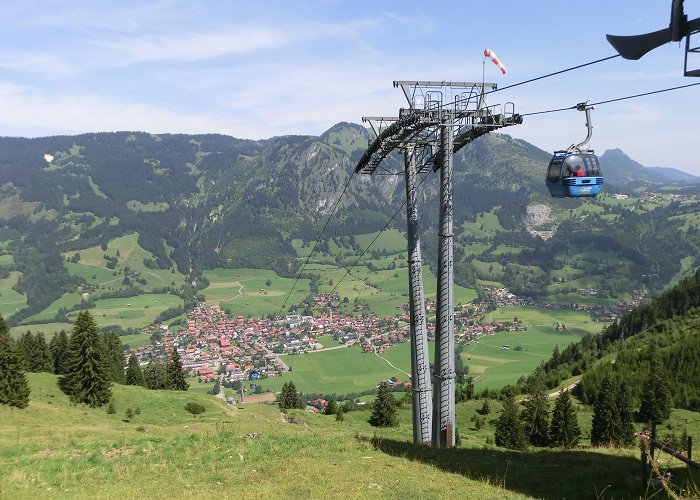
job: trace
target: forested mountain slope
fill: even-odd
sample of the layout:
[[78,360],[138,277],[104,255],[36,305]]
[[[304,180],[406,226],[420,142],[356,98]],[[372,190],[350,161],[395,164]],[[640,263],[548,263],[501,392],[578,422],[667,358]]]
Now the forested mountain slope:
[[700,409],[700,269],[691,277],[683,280],[653,300],[638,307],[607,327],[598,335],[588,335],[578,342],[569,346],[546,362],[530,377],[519,384],[522,389],[542,379],[550,388],[575,375],[583,375],[577,391],[585,403],[592,403],[602,380],[608,374],[613,374],[626,382],[631,392],[632,399],[639,401],[644,381],[648,378],[654,363],[660,363],[669,374],[668,384],[674,406],[694,410]]
[[[139,246],[149,255],[142,262],[149,270],[173,272],[172,287],[180,282],[195,283],[202,270],[218,267],[246,267],[271,269],[284,276],[295,276],[302,263],[293,242],[314,242],[325,226],[316,253],[332,262],[341,239],[380,231],[403,204],[404,190],[402,175],[352,175],[355,164],[367,146],[369,132],[359,125],[339,123],[320,136],[286,136],[254,141],[218,135],[151,134],[136,132],[103,133],[29,139],[0,137],[0,284],[22,295],[27,304],[16,307],[13,324],[37,313],[86,280],[64,262],[82,251],[137,233]],[[659,290],[700,264],[700,226],[698,193],[641,195],[622,200],[611,197],[612,189],[594,200],[554,200],[545,191],[543,176],[549,154],[523,141],[499,134],[488,134],[456,154],[454,188],[456,281],[467,286],[506,286],[520,293],[566,302],[618,300],[636,288]],[[437,176],[431,173],[423,180],[419,190],[424,251],[428,265],[436,263]],[[403,161],[392,155],[376,174],[401,174]],[[405,230],[403,211],[388,226]],[[192,292],[178,292],[192,299]]]

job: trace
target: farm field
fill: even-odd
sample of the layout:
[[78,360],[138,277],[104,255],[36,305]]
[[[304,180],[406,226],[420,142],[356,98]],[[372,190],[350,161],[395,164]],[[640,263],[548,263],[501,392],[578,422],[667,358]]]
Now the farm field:
[[[544,360],[549,359],[556,344],[561,349],[581,338],[585,333],[597,331],[602,325],[591,322],[587,314],[579,311],[542,309],[522,307],[500,309],[492,313],[488,320],[512,320],[515,315],[528,326],[528,330],[521,332],[502,332],[480,337],[479,342],[466,345],[461,355],[463,363],[469,368],[469,374],[475,377],[476,390],[493,389],[515,383],[520,376],[529,374]],[[294,369],[280,377],[261,380],[260,384],[265,390],[279,391],[286,381],[293,380],[298,389],[308,392],[344,394],[373,388],[381,380],[394,376],[400,380],[408,380],[411,371],[410,342],[405,342],[387,349],[380,357],[374,354],[361,353],[358,347],[353,347],[292,356],[281,356],[282,360]],[[558,332],[554,328],[558,322],[566,322],[567,326],[566,332]],[[434,361],[434,342],[429,342],[430,362]],[[506,343],[510,346],[510,350],[502,350]],[[523,350],[514,350],[519,345]]]
[[[479,337],[478,343],[467,345],[461,355],[463,363],[469,367],[469,374],[475,378],[475,387],[478,392],[484,389],[496,389],[516,382],[520,376],[529,374],[542,362],[550,358],[555,345],[562,349],[568,345],[580,339],[581,335],[557,332],[553,328],[534,326],[523,332],[499,332],[494,334]],[[503,345],[508,345],[510,349],[504,350]],[[522,350],[515,350],[518,346]]]
[[[362,353],[358,345],[350,347],[306,354],[281,356],[281,360],[290,367],[291,371],[280,376],[261,380],[259,383],[264,389],[279,392],[286,381],[293,381],[297,389],[304,392],[336,394],[346,394],[375,388],[380,380],[394,376],[401,380],[407,379],[405,374],[393,368],[383,360],[374,354]],[[408,365],[410,369],[410,359]]]
[[[90,310],[99,328],[110,325],[117,325],[123,328],[138,328],[150,324],[161,313],[169,308],[182,306],[182,299],[174,295],[168,294],[147,294],[134,297],[104,299],[96,301],[96,307]],[[68,313],[69,319],[75,319],[77,312]]]
[[[204,271],[204,275],[209,281],[209,286],[201,291],[209,304],[219,304],[221,308],[230,310],[234,316],[238,315],[260,317],[269,314],[277,314],[286,300],[285,314],[289,306],[301,301],[309,294],[309,281],[305,279],[299,280],[291,296],[287,299],[289,293],[296,279],[280,277],[272,271],[255,269],[217,269]],[[351,303],[357,298],[365,299],[370,310],[381,317],[394,316],[400,313],[398,306],[408,301],[408,279],[407,268],[399,268],[392,270],[370,271],[367,267],[359,266],[353,269],[349,276],[344,269],[330,265],[314,263],[307,266],[305,272],[320,275],[319,293],[327,293],[334,289],[338,293],[340,298],[347,297]],[[476,291],[455,285],[455,303],[467,303],[476,298]],[[436,279],[429,269],[424,269],[424,278],[427,300],[435,299]]]
[[[182,306],[182,299],[172,294],[144,294],[135,297],[102,299],[95,302],[95,307],[89,310],[98,327],[114,325],[124,328],[139,328],[147,326],[153,322],[157,316],[167,309],[173,307]],[[19,330],[24,331],[28,330],[50,334],[62,329],[71,330],[73,324],[61,323],[35,323],[41,321],[52,320],[59,308],[63,307],[67,308],[80,303],[81,299],[77,293],[67,293],[40,313],[27,319],[23,325],[13,328],[12,331]],[[78,315],[77,310],[66,314],[71,321]]]
[[[11,271],[6,279],[0,279],[0,314],[5,318],[24,308],[27,304],[26,297],[16,291],[12,288],[16,283],[21,273],[16,271]],[[3,258],[8,256],[2,255]]]
[[[216,268],[218,269],[204,271],[204,275],[209,281],[209,286],[201,291],[209,304],[219,304],[222,309],[230,310],[234,317],[238,315],[260,317],[269,314],[277,314],[284,303],[296,279],[281,277],[271,270],[250,269],[244,268],[232,269]],[[300,301],[308,295],[309,280],[299,280],[295,289],[287,302],[287,307]]]
[[[100,285],[113,289],[121,288],[124,270],[128,267],[130,272],[135,273],[147,281],[147,285],[141,285],[150,290],[167,286],[179,287],[185,282],[185,275],[170,270],[154,269],[147,268],[144,264],[145,259],[154,260],[154,255],[143,249],[138,243],[138,233],[133,233],[112,240],[108,243],[107,250],[102,250],[99,245],[74,252],[63,253],[63,257],[69,259],[76,253],[80,253],[80,259],[78,263],[67,262],[63,263],[70,274],[82,277],[87,283]],[[103,256],[117,257],[117,265],[113,271],[106,267],[107,262]]]

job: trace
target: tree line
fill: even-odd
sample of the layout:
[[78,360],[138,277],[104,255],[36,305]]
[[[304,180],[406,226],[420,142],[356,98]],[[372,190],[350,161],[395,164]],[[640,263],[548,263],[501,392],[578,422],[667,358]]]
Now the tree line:
[[188,390],[188,385],[178,353],[175,349],[167,361],[153,359],[143,371],[132,352],[126,367],[124,349],[118,334],[111,332],[100,334],[93,318],[87,310],[78,315],[70,336],[63,329],[47,343],[42,333],[34,334],[28,331],[15,341],[10,335],[4,319],[0,315],[0,403],[24,409],[29,403],[30,389],[24,372],[46,372],[59,375],[58,386],[75,403],[82,403],[94,407],[103,406],[112,400],[111,384],[138,385],[153,389]]

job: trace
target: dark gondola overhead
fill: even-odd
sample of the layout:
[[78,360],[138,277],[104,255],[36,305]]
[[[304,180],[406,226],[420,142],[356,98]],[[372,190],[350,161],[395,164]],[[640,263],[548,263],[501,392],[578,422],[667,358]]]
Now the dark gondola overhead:
[[565,150],[556,151],[551,159],[547,169],[545,182],[552,197],[563,198],[594,197],[601,192],[603,184],[603,178],[598,159],[595,155],[593,150],[583,149],[590,140],[592,135],[592,128],[590,116],[590,111],[594,108],[586,102],[577,105],[577,110],[586,112],[586,125],[588,129],[588,135],[582,143],[572,145]]

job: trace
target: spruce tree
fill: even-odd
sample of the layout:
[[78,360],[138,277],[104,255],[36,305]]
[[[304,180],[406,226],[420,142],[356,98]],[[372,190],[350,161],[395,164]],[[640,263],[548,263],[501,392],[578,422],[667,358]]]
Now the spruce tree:
[[169,361],[167,364],[166,373],[168,389],[183,391],[188,390],[189,386],[182,367],[181,359],[175,348]]
[[0,314],[0,404],[3,404],[20,408],[24,408],[28,405],[30,391],[23,368],[23,359],[14,341],[11,337],[2,316]]
[[326,415],[332,415],[337,413],[338,411],[338,406],[336,401],[335,398],[331,398],[326,407],[324,413]]
[[81,311],[77,318],[70,338],[65,373],[60,381],[61,388],[75,402],[84,403],[94,407],[106,404],[111,398],[111,392],[110,381],[105,369],[104,351],[97,332],[97,328],[93,318],[88,311]]
[[522,415],[529,442],[533,445],[543,447],[549,445],[549,428],[550,424],[549,409],[549,402],[543,385],[537,382],[531,390],[530,396],[524,403],[525,408]]
[[668,372],[657,357],[651,363],[649,374],[643,384],[639,416],[642,421],[655,424],[659,424],[670,417],[671,405],[671,387]]
[[49,349],[51,356],[52,367],[53,373],[59,375],[63,374],[68,348],[68,337],[66,331],[62,329],[59,333],[55,334],[49,344]]
[[395,399],[389,390],[386,384],[382,383],[379,384],[376,397],[372,405],[372,413],[369,420],[370,425],[377,427],[391,427],[398,426],[398,419]]
[[561,391],[556,401],[552,415],[550,430],[550,446],[555,447],[572,448],[578,444],[581,433],[575,409],[568,391]]
[[145,386],[144,376],[139,363],[134,353],[131,353],[128,361],[128,365],[126,373],[126,384],[128,385]]
[[617,385],[616,398],[616,407],[618,414],[615,430],[615,444],[619,446],[631,446],[634,441],[633,414],[631,400],[630,401],[631,387],[622,379]]
[[279,407],[282,409],[290,409],[299,408],[303,409],[305,405],[300,405],[300,395],[292,381],[289,381],[283,385],[279,400]]
[[509,391],[506,395],[501,413],[496,423],[495,438],[495,442],[497,446],[521,450],[527,448],[527,438],[520,419],[517,405],[513,392]]
[[117,383],[122,384],[126,383],[124,365],[124,348],[118,335],[114,332],[108,332],[102,336],[102,342],[105,355],[106,369],[108,375],[111,381]]
[[615,444],[617,441],[617,432],[620,428],[619,412],[617,408],[617,389],[611,375],[606,375],[602,381],[594,402],[593,409],[591,436],[591,444],[594,446],[603,446]]
[[30,346],[30,358],[28,364],[30,372],[47,372],[51,373],[52,371],[51,355],[43,333],[38,333],[34,336]]
[[158,390],[167,388],[167,383],[165,366],[161,359],[157,358],[151,360],[143,371],[145,386],[147,389]]
[[31,360],[33,348],[34,340],[33,334],[29,331],[26,331],[17,341],[17,346],[18,352],[21,357],[21,361],[24,371],[31,371]]

